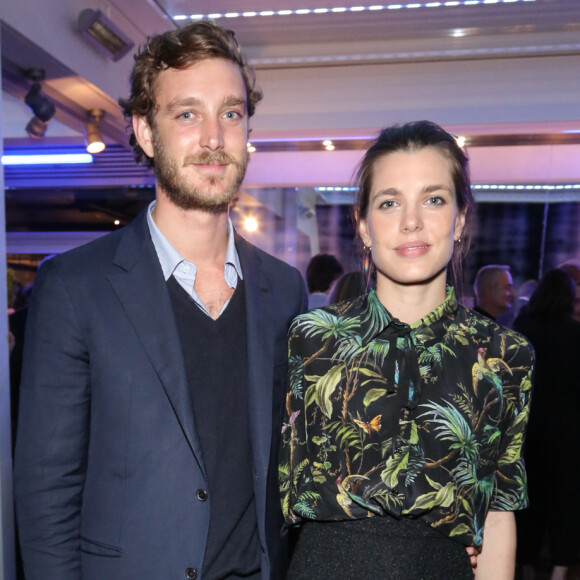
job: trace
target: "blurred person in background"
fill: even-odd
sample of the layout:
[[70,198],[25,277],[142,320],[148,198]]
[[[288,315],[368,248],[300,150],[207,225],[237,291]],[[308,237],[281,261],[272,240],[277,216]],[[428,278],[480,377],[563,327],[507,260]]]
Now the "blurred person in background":
[[509,309],[515,296],[512,277],[508,265],[486,265],[479,269],[474,283],[475,305],[474,310],[479,313],[495,321],[496,321],[501,314]]
[[316,255],[311,258],[308,264],[306,274],[306,279],[309,293],[308,300],[308,308],[311,309],[320,307],[328,304],[330,290],[333,284],[342,274],[344,270],[338,259],[334,255],[322,253]]
[[527,438],[524,450],[528,479],[530,507],[516,514],[518,535],[518,563],[522,566],[524,580],[531,580],[546,536],[550,562],[552,566],[551,580],[564,580],[568,569],[577,559],[580,542],[580,495],[578,491],[580,472],[578,453],[580,446],[580,423],[577,418],[580,407],[580,387],[578,369],[578,358],[580,354],[580,323],[572,318],[576,287],[570,275],[562,269],[553,269],[546,273],[533,293],[527,306],[523,307],[514,324],[515,329],[527,337],[534,347],[536,359],[535,383]]
[[522,283],[516,291],[516,295],[511,304],[510,308],[499,315],[498,319],[498,323],[513,329],[513,324],[519,313],[522,307],[528,303],[531,295],[537,286],[538,285],[538,281],[534,279],[529,279]]
[[580,260],[571,259],[557,266],[562,269],[568,273],[573,279],[575,283],[576,287],[575,299],[574,303],[573,318],[578,321],[580,321]]

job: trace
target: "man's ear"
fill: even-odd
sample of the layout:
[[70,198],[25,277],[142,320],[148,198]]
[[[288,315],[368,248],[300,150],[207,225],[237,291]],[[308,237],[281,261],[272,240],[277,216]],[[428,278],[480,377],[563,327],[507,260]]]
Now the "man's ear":
[[154,156],[154,151],[152,130],[144,116],[133,115],[132,120],[133,130],[138,143],[147,156],[153,158]]

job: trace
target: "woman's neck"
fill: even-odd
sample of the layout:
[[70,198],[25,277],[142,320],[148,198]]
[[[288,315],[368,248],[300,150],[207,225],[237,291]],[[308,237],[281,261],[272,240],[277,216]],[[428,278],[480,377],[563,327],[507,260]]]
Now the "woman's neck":
[[404,285],[385,278],[378,278],[376,291],[379,299],[392,316],[405,323],[410,325],[421,319],[441,305],[446,300],[446,279],[444,275],[423,284],[412,284]]

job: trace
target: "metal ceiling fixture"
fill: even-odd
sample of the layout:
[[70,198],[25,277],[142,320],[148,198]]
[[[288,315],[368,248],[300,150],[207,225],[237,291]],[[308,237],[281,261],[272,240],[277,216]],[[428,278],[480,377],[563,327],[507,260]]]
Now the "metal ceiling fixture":
[[36,139],[40,139],[45,135],[48,123],[55,113],[55,105],[46,95],[42,94],[41,82],[45,77],[45,70],[38,68],[34,68],[25,72],[25,76],[34,82],[25,97],[25,103],[31,109],[34,114],[33,118],[26,124],[26,131],[29,137]]
[[104,111],[100,109],[93,109],[88,111],[89,120],[86,124],[85,128],[86,136],[86,149],[88,153],[95,154],[102,152],[106,146],[102,137],[100,129],[100,122],[104,116]]

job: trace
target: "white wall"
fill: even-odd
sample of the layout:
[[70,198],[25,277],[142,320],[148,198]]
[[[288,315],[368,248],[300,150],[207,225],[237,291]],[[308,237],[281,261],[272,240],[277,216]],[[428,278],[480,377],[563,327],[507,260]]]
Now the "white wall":
[[426,119],[445,125],[518,124],[544,122],[568,122],[577,126],[580,119],[580,105],[578,99],[580,92],[580,55],[520,58],[339,66],[267,70],[258,70],[257,79],[264,92],[264,97],[251,124],[257,137],[267,136],[271,132],[311,130],[323,137],[326,130],[340,128],[355,130],[362,128],[375,129],[389,124]]
[[[542,184],[567,183],[580,183],[580,145],[538,145],[534,146],[489,147],[468,148],[472,180],[474,184],[484,183],[488,184],[535,183]],[[346,186],[351,185],[354,171],[363,153],[359,151],[335,151],[329,152],[268,152],[252,154],[245,181],[246,187],[291,187]]]

